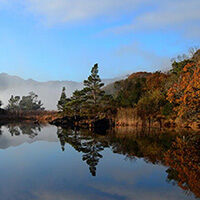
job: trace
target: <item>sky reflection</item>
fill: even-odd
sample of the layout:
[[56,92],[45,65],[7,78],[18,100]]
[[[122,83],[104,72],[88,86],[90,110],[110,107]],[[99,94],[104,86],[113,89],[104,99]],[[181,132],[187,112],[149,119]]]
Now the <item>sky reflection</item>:
[[57,134],[57,128],[51,126],[41,127],[41,131],[37,131],[37,135],[33,138],[22,134],[12,137],[7,127],[2,127],[2,134],[0,137],[0,156],[1,160],[0,171],[0,190],[1,198],[8,200],[14,199],[19,200],[42,200],[46,199],[51,200],[57,199],[61,200],[68,199],[131,199],[160,200],[182,199],[180,200],[194,199],[194,196],[188,196],[178,187],[166,182],[167,176],[166,171],[167,167],[160,164],[156,165],[150,163],[146,163],[142,158],[133,160],[127,160],[123,154],[114,154],[111,147],[106,147],[100,152],[102,156],[98,163],[96,176],[92,176],[89,170],[86,162],[82,160],[84,152],[79,152],[69,143],[65,143],[65,151],[62,151]]

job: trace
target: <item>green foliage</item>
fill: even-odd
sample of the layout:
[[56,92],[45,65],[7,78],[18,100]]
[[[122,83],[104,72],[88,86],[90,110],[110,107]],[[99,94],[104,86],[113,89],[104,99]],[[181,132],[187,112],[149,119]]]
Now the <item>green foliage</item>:
[[170,115],[173,111],[173,106],[170,102],[166,101],[168,102],[163,106],[161,113],[165,116],[166,116]]
[[67,100],[65,106],[63,110],[64,113],[68,115],[72,115],[75,116],[80,115],[81,110],[83,106],[82,104],[85,100],[85,94],[83,90],[78,91],[77,89],[73,94],[71,98]]
[[[119,81],[114,84],[116,93],[113,96],[115,100],[117,107],[123,107],[127,108],[134,107],[136,108],[139,116],[144,119],[153,117],[153,118],[157,115],[171,116],[175,115],[174,108],[180,98],[176,90],[181,86],[179,86],[183,77],[185,66],[190,65],[195,62],[198,63],[200,58],[200,51],[195,52],[197,53],[192,52],[193,57],[191,58],[183,54],[182,56],[178,56],[178,61],[174,61],[172,64],[172,69],[167,73],[163,73],[159,71],[152,73],[138,72],[131,75],[125,80]],[[184,88],[189,87],[189,83],[191,86],[189,91],[195,90],[196,94],[190,102],[196,101],[199,94],[197,91],[197,87],[198,79],[195,81],[191,79],[191,84],[184,78],[185,82]],[[173,103],[170,103],[167,98],[168,90],[174,86],[173,91],[176,95]],[[196,71],[196,77],[200,76]],[[194,113],[193,105],[191,113]],[[186,101],[186,97],[185,99],[180,99]],[[192,118],[191,116],[186,118]],[[189,95],[192,96],[188,91]]]
[[81,116],[94,117],[100,114],[104,113],[108,111],[110,107],[110,103],[112,99],[110,95],[106,95],[102,88],[104,85],[101,81],[101,80],[98,74],[98,64],[95,64],[91,71],[91,75],[89,76],[87,80],[84,80],[84,85],[85,87],[81,90],[76,90],[73,94],[71,98],[67,100],[64,107],[62,111],[65,115],[74,116],[74,117]]
[[[70,99],[61,108],[62,111],[73,116],[83,116],[92,117],[108,114],[120,107],[129,108],[136,108],[138,115],[143,119],[155,118],[159,115],[159,119],[165,116],[174,116],[175,112],[173,111],[177,103],[177,89],[184,73],[185,66],[195,62],[199,68],[200,50],[195,53],[192,50],[191,52],[194,57],[190,58],[185,55],[179,56],[177,57],[179,61],[174,61],[172,64],[172,69],[166,73],[159,71],[153,73],[141,72],[134,73],[124,80],[118,81],[106,88],[113,96],[106,95],[102,88],[104,86],[98,74],[98,64],[95,64],[87,80],[84,81],[84,89],[80,91],[75,91]],[[199,94],[199,90],[197,87],[197,83],[200,79],[194,79],[189,90],[195,90],[196,94],[190,102],[195,102]],[[173,94],[174,101],[170,103],[167,97],[169,89],[174,85]],[[183,88],[188,88],[189,83],[185,79]],[[195,77],[199,77],[199,70],[197,70]],[[60,100],[66,98],[66,96],[62,95]],[[191,114],[195,110],[193,105]],[[188,91],[188,99],[191,95]],[[180,99],[181,102],[184,99]]]
[[62,111],[64,108],[67,100],[66,99],[66,95],[65,91],[66,91],[65,87],[63,87],[62,92],[60,98],[60,100],[58,102],[57,107],[59,111]]
[[160,110],[164,103],[165,103],[165,99],[163,95],[157,90],[152,92],[148,92],[138,101],[137,108],[137,112],[139,116],[143,119],[153,116],[153,117],[159,114],[160,114]]
[[128,79],[116,82],[115,83],[115,87],[117,90],[117,92],[114,98],[116,101],[118,107],[134,107],[137,103],[141,96],[142,96],[143,90],[145,83],[146,78],[142,77],[143,78]]
[[20,96],[15,96],[15,98],[12,94],[11,97],[8,101],[7,109],[10,110],[19,110],[20,109],[19,106]]
[[44,110],[44,107],[42,107],[43,105],[40,100],[37,99],[38,97],[39,96],[32,92],[30,92],[28,96],[23,96],[21,100],[20,101],[20,96],[15,96],[14,98],[13,94],[9,100],[8,99],[8,104],[6,108],[9,110],[16,111],[33,111]]
[[182,71],[185,65],[191,62],[191,60],[187,59],[185,59],[179,62],[175,61],[172,63],[172,70],[171,68],[170,72],[178,77]]
[[44,107],[42,107],[43,105],[40,100],[36,99],[38,98],[38,95],[34,94],[36,93],[30,92],[28,96],[23,96],[20,102],[19,101],[20,110],[27,111],[33,111],[40,110],[44,110]]
[[95,105],[101,100],[101,97],[106,93],[101,89],[104,85],[104,83],[101,83],[101,80],[98,74],[98,64],[95,64],[91,71],[91,75],[89,76],[87,80],[84,80],[84,84],[85,88],[84,89],[85,95],[87,99],[87,103],[89,103]]

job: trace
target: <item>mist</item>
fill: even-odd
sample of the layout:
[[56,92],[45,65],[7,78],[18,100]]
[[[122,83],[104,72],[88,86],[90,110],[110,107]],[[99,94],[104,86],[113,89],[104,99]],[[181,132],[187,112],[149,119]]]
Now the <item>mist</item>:
[[[38,96],[38,100],[41,100],[46,110],[56,110],[57,108],[57,103],[60,97],[62,89],[64,86],[66,89],[66,93],[67,97],[70,97],[75,90],[79,90],[83,88],[84,87],[83,82],[65,81],[57,81],[39,82],[35,81],[32,79],[25,80],[17,76],[11,76],[5,73],[1,73],[0,76],[0,99],[3,103],[3,108],[5,108],[6,107],[11,96],[11,95],[23,97],[21,96],[26,96],[30,93],[28,92],[33,92],[37,94]],[[105,83],[105,85],[112,83],[116,81],[125,78],[123,77],[118,77],[120,78],[106,79],[105,79],[101,81]]]

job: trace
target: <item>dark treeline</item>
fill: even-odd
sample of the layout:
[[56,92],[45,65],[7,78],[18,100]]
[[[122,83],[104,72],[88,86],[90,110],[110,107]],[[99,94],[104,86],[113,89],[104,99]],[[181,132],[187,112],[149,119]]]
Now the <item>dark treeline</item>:
[[91,75],[84,82],[85,87],[81,90],[76,90],[70,98],[66,98],[64,87],[57,106],[60,112],[64,116],[70,116],[76,118],[84,117],[87,119],[101,119],[105,117],[115,116],[119,108],[129,109],[133,109],[137,116],[144,122],[152,123],[155,121],[161,122],[164,120],[171,124],[186,122],[198,122],[200,119],[200,49],[195,52],[192,48],[189,53],[193,54],[189,57],[185,55],[181,56],[178,56],[177,60],[174,59],[172,65],[172,69],[164,73],[160,71],[157,71],[153,73],[141,72],[134,73],[124,80],[118,81],[113,84],[103,87],[104,86],[98,74],[98,66],[96,63],[91,71]]

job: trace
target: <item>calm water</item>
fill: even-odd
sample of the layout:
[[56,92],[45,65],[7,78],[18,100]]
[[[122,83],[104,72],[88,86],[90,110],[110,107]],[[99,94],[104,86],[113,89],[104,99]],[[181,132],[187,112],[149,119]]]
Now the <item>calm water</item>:
[[[141,131],[123,130],[113,131],[106,135],[98,135],[82,131],[63,130],[54,126],[37,126],[29,124],[9,125],[1,127],[0,140],[0,199],[5,200],[41,200],[92,199],[101,199],[105,200],[114,199],[153,200],[183,200],[194,199],[198,197],[200,193],[199,168],[199,153],[198,155],[199,136],[188,134],[178,134],[180,139],[176,139],[175,133],[171,132],[158,133],[154,132],[145,133]],[[196,147],[190,149],[190,145]],[[175,157],[176,150],[178,157]]]

